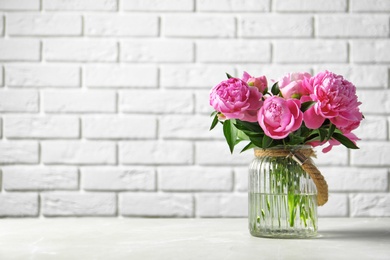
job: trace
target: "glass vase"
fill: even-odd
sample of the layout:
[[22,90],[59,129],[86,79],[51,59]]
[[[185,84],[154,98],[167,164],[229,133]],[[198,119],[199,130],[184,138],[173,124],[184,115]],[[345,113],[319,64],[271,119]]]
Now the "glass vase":
[[[315,185],[311,178],[302,168],[299,163],[290,156],[270,156],[272,155],[260,156],[256,155],[249,167],[249,185],[248,189],[249,195],[249,228],[251,235],[258,237],[291,238],[306,238],[316,236],[318,220],[317,215],[317,190]],[[297,150],[308,147],[278,147],[269,149],[271,154],[279,149],[288,149]]]

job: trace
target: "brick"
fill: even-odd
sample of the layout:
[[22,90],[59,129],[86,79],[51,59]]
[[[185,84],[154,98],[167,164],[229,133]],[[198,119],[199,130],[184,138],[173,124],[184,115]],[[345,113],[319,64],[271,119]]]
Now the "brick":
[[31,39],[7,39],[5,40],[0,40],[0,60],[5,61],[40,61],[40,44],[39,40]]
[[239,152],[245,146],[239,146],[241,145],[236,146],[234,154],[231,156],[227,142],[216,141],[211,142],[197,142],[196,145],[195,152],[196,164],[201,165],[222,165],[226,166],[233,165],[243,165],[248,166],[250,161],[254,158],[253,154],[249,153],[244,153],[240,154]]
[[16,166],[14,167],[3,167],[2,171],[3,173],[3,185],[5,190],[10,191],[17,191],[40,190],[67,190],[78,189],[78,172],[76,168],[72,167],[24,167]]
[[4,11],[7,10],[12,11],[16,10],[21,11],[30,11],[30,10],[34,11],[38,11],[40,8],[40,1],[38,0],[0,0],[0,9]]
[[79,87],[80,83],[80,70],[78,66],[55,65],[6,65],[5,68],[5,84],[9,86],[26,87]]
[[120,65],[100,65],[96,66],[89,66],[85,68],[86,74],[86,85],[89,87],[126,87],[153,88],[157,87],[158,83],[158,74],[157,67],[153,65],[148,65],[142,66],[138,65],[134,66]]
[[191,194],[164,194],[142,193],[120,193],[120,215],[125,216],[161,217],[193,217],[193,208],[194,202]]
[[107,116],[95,116],[91,117],[83,117],[83,123],[82,127],[83,131],[83,136],[87,138],[96,139],[117,139],[130,138],[134,139],[145,138],[156,138],[157,134],[157,123],[155,117],[147,116],[123,116],[119,117]]
[[42,214],[47,217],[56,216],[115,216],[117,209],[116,204],[117,202],[115,194],[107,193],[87,193],[79,194],[81,193],[61,192],[57,192],[51,193],[42,194]]
[[130,190],[137,191],[135,190],[151,191],[155,190],[156,176],[154,169],[146,168],[135,167],[127,168],[103,168],[89,167],[81,169],[81,180],[83,184],[82,187],[84,190],[99,191],[117,191]]
[[33,193],[2,193],[0,196],[0,217],[34,217],[38,216],[38,206],[39,208],[38,199],[38,195]]
[[193,150],[191,142],[183,141],[128,141],[124,142],[119,142],[119,160],[121,164],[143,164],[150,165],[159,164],[163,165],[178,164],[191,164],[193,160]]
[[351,216],[354,217],[390,217],[390,193],[380,193],[378,194],[350,194],[350,200]]
[[361,110],[364,114],[386,114],[390,113],[390,90],[376,90],[372,89],[374,90],[358,90],[357,92],[360,102],[362,102],[361,109]]
[[390,2],[387,0],[351,0],[350,7],[350,9],[354,12],[389,12],[390,10]]
[[268,0],[221,0],[197,0],[197,11],[212,11],[219,12],[223,11],[232,12],[246,12],[244,11],[253,12],[264,12],[270,10],[270,1]]
[[121,42],[121,61],[140,62],[192,62],[194,55],[194,50],[192,42],[188,41],[178,40],[168,40],[162,39],[154,40],[127,40]]
[[78,138],[79,136],[79,119],[75,117],[67,117],[45,116],[9,116],[4,119],[4,133],[5,137],[10,138]]
[[43,10],[66,11],[113,11],[117,10],[117,0],[43,0]]
[[87,91],[45,91],[43,94],[43,104],[45,112],[53,113],[64,113],[68,112],[75,113],[77,112],[82,113],[105,112],[116,112],[116,96],[114,92],[108,91],[92,90]]
[[386,169],[364,168],[352,168],[330,167],[332,168],[325,167],[321,167],[321,171],[325,178],[328,184],[330,191],[338,191],[347,192],[356,191],[387,191],[388,185],[388,174]]
[[318,207],[318,216],[321,217],[348,217],[348,195],[346,194],[340,194],[330,193],[329,195],[329,199],[328,201],[324,206]]
[[357,144],[361,148],[358,150],[351,150],[351,165],[372,166],[390,166],[389,153],[390,155],[390,142],[364,142],[362,141]]
[[160,136],[166,139],[197,139],[195,140],[204,139],[222,139],[223,137],[220,132],[216,131],[209,131],[212,120],[211,116],[190,115],[192,116],[184,115],[164,115],[161,119],[159,124]]
[[273,3],[273,10],[280,12],[345,12],[347,8],[347,0],[292,0],[294,1],[274,0]]
[[273,37],[279,38],[292,37],[311,37],[313,33],[313,17],[306,15],[291,15],[265,14],[267,15],[255,16],[246,16],[240,17],[238,24],[239,35],[242,37],[249,38],[262,37],[266,38]]
[[225,73],[227,72],[233,75],[235,74],[234,64],[229,65],[211,65],[207,66],[201,65],[182,65],[178,66],[174,65],[165,65],[161,67],[160,75],[161,81],[161,86],[168,88],[181,88],[188,87],[195,88],[206,87],[210,89],[221,81],[225,79]]
[[81,164],[85,165],[92,164],[116,164],[116,148],[115,143],[99,141],[99,142],[66,141],[46,141],[41,143],[41,154],[43,163],[48,164]]
[[[235,190],[239,191],[240,192],[247,192],[248,190],[248,174],[249,168],[247,167],[241,167],[239,168],[234,168],[234,172]],[[250,154],[250,151],[249,152]]]
[[329,62],[340,63],[347,62],[348,56],[347,46],[346,42],[341,41],[321,40],[296,40],[292,41],[288,40],[282,40],[274,43],[274,62],[287,63],[320,63]]
[[158,36],[159,25],[158,18],[156,15],[141,15],[137,14],[129,15],[86,15],[84,19],[85,19],[85,31],[86,35],[97,36]]
[[129,11],[193,11],[194,7],[194,0],[123,0],[121,5],[124,10]]
[[390,118],[389,116],[388,121],[389,124],[388,129],[388,136],[390,136]]
[[262,65],[238,65],[237,67],[237,71],[240,72],[239,75],[240,77],[243,72],[243,71],[247,71],[250,75],[254,76],[258,76],[265,75],[268,80],[268,84],[271,85],[273,81],[277,81],[282,77],[288,73],[295,72],[306,72],[311,73],[312,71],[312,66],[308,65],[285,64],[270,64],[266,66]]
[[4,25],[5,19],[3,15],[0,15],[0,34],[1,36],[4,35],[5,23]]
[[44,59],[48,61],[58,61],[91,62],[101,62],[110,61],[112,62],[117,60],[118,54],[117,43],[113,40],[95,40],[75,39],[71,40],[57,39],[53,39],[44,41],[43,54]]
[[38,112],[39,108],[39,96],[37,91],[33,90],[6,90],[0,90],[0,112]]
[[390,62],[390,52],[388,51],[390,48],[390,40],[382,40],[376,39],[378,40],[358,40],[352,41],[351,46],[351,51],[352,55],[351,59],[353,62],[364,63],[383,63]]
[[7,18],[7,34],[11,35],[30,36],[65,36],[67,35],[72,36],[81,35],[82,31],[82,23],[81,16],[77,15],[65,14],[24,14],[8,14],[6,20]]
[[214,109],[210,106],[209,101],[210,94],[210,90],[197,90],[195,93],[195,112],[201,114],[209,115],[212,113]]
[[342,38],[357,37],[369,38],[376,37],[381,37],[386,38],[389,34],[389,25],[388,16],[376,15],[322,15],[317,17],[317,28],[316,32],[319,37],[338,37]]
[[331,151],[327,153],[323,153],[322,150],[323,149],[329,145],[327,144],[324,145],[319,147],[316,147],[315,149],[317,156],[317,158],[313,160],[315,164],[321,166],[330,166],[330,165],[335,166],[343,166],[348,164],[348,149],[342,145],[336,146],[333,147]]
[[387,139],[387,126],[386,119],[382,117],[370,116],[365,118],[357,129],[353,131],[357,136],[363,140],[383,140],[383,141]]
[[196,60],[202,62],[257,62],[255,63],[264,62],[271,62],[271,45],[267,42],[252,40],[234,40],[236,41],[228,40],[207,40],[197,42],[196,56]]
[[193,167],[166,167],[160,168],[159,173],[158,171],[159,176],[158,180],[159,180],[158,186],[161,190],[166,191],[231,191],[233,186],[233,182],[232,173],[229,168],[215,167],[200,167],[197,166]]
[[226,193],[227,194],[196,194],[196,216],[201,217],[247,217],[248,207],[248,195],[245,193],[241,194],[241,193],[230,194]]
[[351,82],[359,88],[375,88],[379,87],[383,88],[387,86],[388,80],[387,66],[369,65],[358,66],[340,65],[319,65],[321,66],[316,66],[315,71],[318,72],[328,70],[340,75],[341,75],[346,79]]
[[0,35],[4,35],[4,27],[5,29],[4,23],[5,19],[4,16],[0,15]]
[[19,141],[10,141],[4,142],[0,142],[0,164],[13,164],[17,163],[22,164],[31,164],[38,163],[39,159],[39,151],[37,142]]
[[221,38],[231,38],[235,36],[235,18],[231,16],[204,15],[202,14],[184,15],[182,14],[172,15],[163,15],[162,22],[162,32],[164,36],[181,37],[200,37]]
[[141,90],[129,90],[120,92],[119,101],[120,111],[124,112],[135,113],[147,114],[151,113],[162,114],[172,114],[170,113],[179,114],[185,114],[192,113],[194,106],[193,97],[191,92],[185,91],[181,91],[177,90],[173,91],[169,91],[161,90],[163,91]]

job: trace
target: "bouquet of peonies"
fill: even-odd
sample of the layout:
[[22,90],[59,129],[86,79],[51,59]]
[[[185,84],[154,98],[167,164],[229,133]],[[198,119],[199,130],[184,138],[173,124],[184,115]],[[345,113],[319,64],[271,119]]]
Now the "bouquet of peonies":
[[210,130],[214,128],[220,121],[223,125],[223,132],[231,152],[233,152],[234,146],[242,141],[249,141],[242,151],[256,147],[264,149],[279,145],[284,146],[307,145],[316,146],[328,144],[322,151],[327,153],[335,145],[342,144],[348,148],[357,149],[356,142],[359,138],[351,132],[359,126],[363,116],[359,109],[359,102],[356,93],[356,87],[341,76],[325,70],[312,77],[309,73],[289,73],[276,82],[269,89],[266,76],[252,77],[245,71],[241,79],[233,77],[227,74],[228,79],[219,83],[210,91],[210,105],[216,110],[212,114],[213,120]]

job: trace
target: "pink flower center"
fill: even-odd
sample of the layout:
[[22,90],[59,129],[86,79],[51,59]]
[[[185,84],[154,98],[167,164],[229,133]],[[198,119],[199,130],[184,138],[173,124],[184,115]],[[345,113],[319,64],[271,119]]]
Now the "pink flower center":
[[271,103],[266,109],[266,113],[265,118],[267,119],[267,123],[271,125],[276,126],[280,125],[281,120],[283,111],[283,107],[279,104],[275,103]]

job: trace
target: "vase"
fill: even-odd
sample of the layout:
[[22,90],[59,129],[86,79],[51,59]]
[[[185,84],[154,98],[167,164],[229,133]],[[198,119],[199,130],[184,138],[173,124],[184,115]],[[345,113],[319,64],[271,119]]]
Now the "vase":
[[307,238],[316,236],[318,227],[317,208],[317,189],[315,184],[310,176],[302,167],[302,160],[307,160],[314,153],[310,146],[296,146],[288,148],[282,147],[277,147],[265,150],[263,149],[255,149],[255,157],[249,167],[249,185],[248,189],[249,197],[249,211],[248,215],[249,223],[249,228],[251,235],[258,237],[291,238]]

